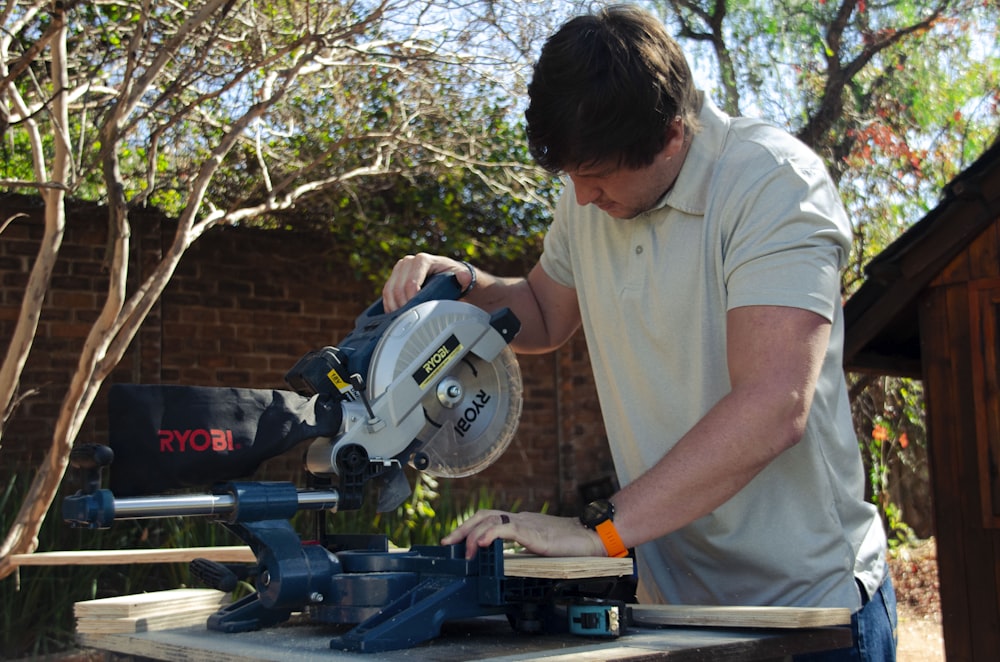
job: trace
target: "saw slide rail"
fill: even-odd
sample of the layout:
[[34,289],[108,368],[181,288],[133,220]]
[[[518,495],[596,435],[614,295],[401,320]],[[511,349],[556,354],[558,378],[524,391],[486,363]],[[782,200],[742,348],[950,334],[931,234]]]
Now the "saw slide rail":
[[63,520],[76,527],[101,529],[109,527],[115,519],[147,519],[176,516],[199,516],[214,517],[221,520],[236,520],[238,511],[250,518],[252,510],[265,509],[268,513],[279,507],[292,515],[297,511],[338,510],[339,492],[333,488],[322,490],[296,488],[292,483],[247,483],[234,482],[223,485],[219,492],[208,494],[178,494],[137,497],[117,497],[109,490],[99,490],[89,493],[79,493],[65,498],[62,507]]

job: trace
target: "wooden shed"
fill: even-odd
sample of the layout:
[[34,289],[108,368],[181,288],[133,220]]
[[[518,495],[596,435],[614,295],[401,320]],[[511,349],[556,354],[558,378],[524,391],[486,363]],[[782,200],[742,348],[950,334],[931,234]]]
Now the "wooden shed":
[[866,268],[866,282],[846,303],[845,369],[849,370],[922,379],[924,385],[945,649],[948,660],[1000,660],[1000,381],[1000,140],[946,187],[941,203],[882,252]]

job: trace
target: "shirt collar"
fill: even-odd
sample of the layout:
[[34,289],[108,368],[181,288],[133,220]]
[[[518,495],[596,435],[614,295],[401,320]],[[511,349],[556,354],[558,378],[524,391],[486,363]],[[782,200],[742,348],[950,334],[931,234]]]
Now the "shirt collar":
[[702,102],[699,118],[700,127],[695,133],[681,169],[673,186],[660,202],[656,205],[656,210],[668,206],[686,213],[696,215],[704,215],[707,205],[708,194],[713,170],[721,154],[731,119],[716,106],[703,92],[699,92]]

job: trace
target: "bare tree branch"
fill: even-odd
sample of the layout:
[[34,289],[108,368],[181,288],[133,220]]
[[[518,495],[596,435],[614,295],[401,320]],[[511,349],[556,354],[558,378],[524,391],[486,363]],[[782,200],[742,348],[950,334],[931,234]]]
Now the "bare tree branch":
[[819,103],[810,114],[809,120],[797,135],[805,144],[817,146],[843,112],[843,98],[845,90],[851,81],[875,56],[910,36],[927,30],[937,22],[949,4],[949,0],[943,0],[923,19],[911,25],[886,32],[871,39],[857,56],[847,62],[843,62],[842,36],[847,19],[855,8],[856,0],[844,0],[838,11],[836,20],[832,23],[826,35],[827,51],[826,55],[827,75],[824,89]]
[[[42,305],[61,244],[65,225],[64,191],[55,187],[43,189],[42,195],[45,202],[45,230],[26,290],[19,317],[6,357],[0,369],[0,409],[6,421],[36,331]],[[10,554],[33,551],[37,545],[37,533],[56,492],[68,462],[69,451],[78,428],[78,416],[67,420],[60,414],[47,461],[40,467],[11,529],[0,547],[0,579],[13,571]],[[52,14],[52,22],[60,27],[51,42],[51,76],[56,85],[52,103],[53,127],[60,135],[54,142],[51,172],[54,180],[64,182],[69,174],[68,140],[63,132],[69,126],[67,105],[62,90],[67,88],[66,39],[65,13],[55,8]],[[75,407],[68,392],[63,411]]]
[[[681,37],[709,43],[715,53],[720,69],[720,77],[724,92],[724,110],[735,116],[740,114],[740,95],[736,77],[736,67],[723,32],[724,23],[728,10],[725,0],[714,0],[710,10],[706,10],[693,0],[670,0],[669,4],[673,7],[681,24]],[[705,26],[702,30],[691,24],[686,17],[690,14],[698,18]]]

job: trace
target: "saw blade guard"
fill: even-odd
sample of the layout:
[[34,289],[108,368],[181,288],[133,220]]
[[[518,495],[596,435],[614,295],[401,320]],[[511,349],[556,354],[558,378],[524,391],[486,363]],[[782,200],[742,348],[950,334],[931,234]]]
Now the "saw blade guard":
[[[479,472],[496,460],[512,442],[520,418],[523,396],[522,378],[515,354],[501,335],[492,327],[490,315],[478,307],[459,301],[437,301],[415,307],[413,314],[399,319],[386,333],[373,354],[370,369],[368,387],[370,397],[377,399],[386,395],[400,378],[408,379],[414,365],[420,366],[416,372],[427,371],[428,383],[420,402],[421,430],[414,436],[419,445],[408,460],[415,468],[437,477],[463,477]],[[471,335],[453,334],[454,329],[471,325],[478,330]],[[439,348],[433,355],[427,356],[428,348]]]

